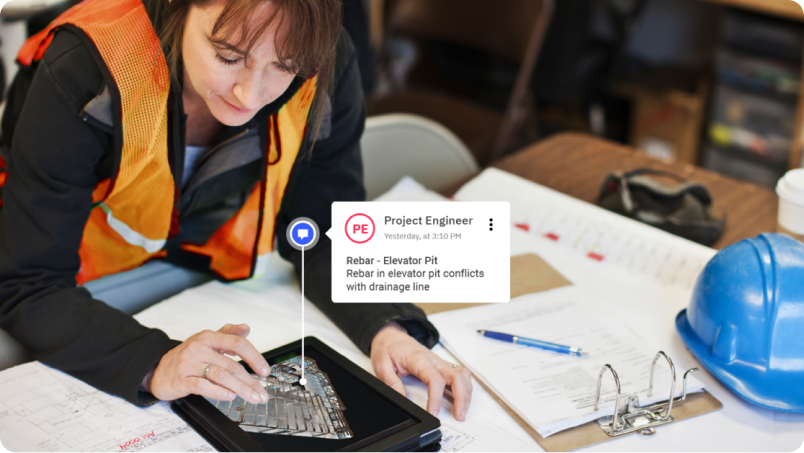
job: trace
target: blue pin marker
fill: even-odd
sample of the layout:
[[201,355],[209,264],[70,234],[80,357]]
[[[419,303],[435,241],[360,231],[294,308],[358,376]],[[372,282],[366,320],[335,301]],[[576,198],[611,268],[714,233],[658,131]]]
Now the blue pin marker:
[[[288,227],[286,233],[287,240],[291,247],[301,251],[301,280],[300,284],[301,290],[301,316],[302,320],[301,329],[302,336],[301,343],[301,356],[303,361],[305,356],[305,325],[304,320],[305,312],[304,308],[305,304],[305,250],[309,250],[316,245],[319,239],[320,235],[318,226],[312,219],[301,217],[292,221]],[[304,371],[305,367],[301,366],[301,377],[298,382],[304,387],[307,383]]]
[[291,223],[287,231],[287,236],[289,244],[298,250],[304,249],[308,250],[315,246],[319,238],[319,232],[318,227],[315,222],[307,218],[298,218]]

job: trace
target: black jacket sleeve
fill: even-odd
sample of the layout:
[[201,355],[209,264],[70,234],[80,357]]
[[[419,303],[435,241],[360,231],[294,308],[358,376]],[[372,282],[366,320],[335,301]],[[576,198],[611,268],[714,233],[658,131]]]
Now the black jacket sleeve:
[[4,205],[0,211],[0,326],[31,351],[35,358],[70,374],[101,390],[121,396],[133,403],[143,405],[154,403],[154,397],[138,390],[141,380],[166,352],[178,344],[160,331],[142,326],[130,316],[93,299],[88,291],[76,285],[76,275],[80,268],[79,251],[84,226],[93,208],[92,193],[98,179],[96,172],[99,164],[110,151],[110,136],[82,121],[79,114],[85,104],[101,90],[103,78],[82,38],[70,32],[63,31],[58,33],[39,64],[15,129],[8,164],[9,179],[3,190]]
[[305,251],[305,296],[327,315],[364,353],[369,354],[372,338],[381,327],[393,320],[404,326],[412,336],[427,347],[433,347],[438,341],[438,334],[421,309],[410,304],[333,304],[331,297],[331,241],[324,233],[331,228],[331,204],[336,201],[365,201],[360,143],[365,122],[365,105],[354,48],[347,34],[342,31],[337,50],[338,54],[331,104],[310,154],[305,156],[309,143],[303,145],[298,162],[284,198],[278,219],[276,233],[280,255],[294,264],[297,276],[301,276],[301,253],[290,246],[285,233],[291,221],[299,217],[308,217],[315,221],[319,227],[321,234],[318,244],[310,251]]

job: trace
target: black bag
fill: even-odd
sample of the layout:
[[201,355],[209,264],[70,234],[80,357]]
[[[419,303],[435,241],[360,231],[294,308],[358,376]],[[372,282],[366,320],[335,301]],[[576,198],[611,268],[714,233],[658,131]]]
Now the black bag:
[[[679,176],[667,172],[645,168],[639,168],[626,173],[616,172],[609,174],[602,185],[597,204],[606,209],[642,222],[704,245],[711,245],[720,237],[727,217],[719,219],[714,216],[711,210],[712,200],[708,190],[699,182],[690,182]],[[660,176],[678,181],[676,185],[669,186],[662,183],[652,176]]]

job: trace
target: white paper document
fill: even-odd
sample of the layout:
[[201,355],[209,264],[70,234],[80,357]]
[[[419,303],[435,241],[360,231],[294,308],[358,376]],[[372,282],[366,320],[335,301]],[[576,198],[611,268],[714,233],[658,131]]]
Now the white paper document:
[[568,250],[572,250],[601,266],[614,266],[635,276],[647,277],[664,286],[691,289],[699,273],[716,252],[712,249],[579,200],[503,171],[490,168],[461,188],[455,196],[458,201],[510,201],[512,226],[521,231],[553,242]]
[[440,428],[442,435],[440,443],[441,447],[439,451],[446,452],[451,452],[470,451],[471,445],[475,442],[475,438],[471,435],[454,428],[443,423]]
[[[501,420],[504,424],[510,417],[477,382],[473,382],[472,403],[465,421],[457,421],[453,416],[453,401],[451,397],[445,397],[442,401],[442,406],[438,417],[441,423],[440,429],[442,434],[440,451],[449,452],[520,451],[533,451],[538,448],[519,439],[515,435],[498,424]],[[405,385],[407,397],[421,408],[426,409],[429,396],[427,386],[418,379],[410,375],[401,379]],[[455,358],[440,345],[436,345],[432,350],[437,355],[450,362],[454,362]]]
[[[653,396],[647,397],[651,363],[659,349],[649,346],[621,321],[610,306],[576,287],[566,287],[520,297],[505,305],[489,305],[437,314],[429,318],[441,332],[442,344],[500,396],[503,400],[544,437],[612,413],[616,392],[613,377],[607,372],[603,379],[599,411],[593,409],[598,374],[605,364],[610,364],[619,375],[622,396],[637,393],[642,405],[668,399],[671,384],[669,366],[663,358],[657,362]],[[482,337],[477,330],[491,330],[581,348],[590,352],[588,356],[578,357]],[[691,376],[687,392],[700,391],[704,386]],[[681,396],[683,370],[677,370],[676,396]]]
[[442,434],[440,452],[456,452],[521,451],[533,451],[533,448],[511,436],[501,435],[499,430],[494,427],[490,427],[481,423],[474,423],[469,427],[460,422],[448,423],[443,421],[440,429]]
[[405,176],[398,181],[390,190],[372,201],[388,202],[393,201],[409,202],[414,201],[433,202],[447,201],[448,199],[435,192],[429,190],[416,180],[409,176]]
[[37,362],[32,362],[4,371],[0,388],[0,438],[4,447],[12,451],[109,451],[128,452],[151,451],[216,451],[211,446],[173,412],[167,402],[161,402],[144,409],[136,407],[122,399],[102,392],[64,373]]

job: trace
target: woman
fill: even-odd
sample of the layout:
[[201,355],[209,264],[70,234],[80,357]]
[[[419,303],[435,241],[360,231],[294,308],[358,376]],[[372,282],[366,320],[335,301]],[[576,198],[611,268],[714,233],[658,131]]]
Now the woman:
[[[248,325],[228,325],[216,332],[204,331],[180,343],[95,300],[76,284],[136,267],[155,257],[210,272],[227,281],[253,276],[277,240],[280,253],[299,267],[300,258],[281,233],[294,217],[313,218],[325,232],[330,226],[330,202],[364,199],[359,144],[365,114],[353,46],[340,27],[340,9],[336,0],[147,0],[87,0],[62,15],[49,29],[30,39],[17,57],[24,66],[13,87],[2,129],[12,144],[0,182],[7,176],[0,212],[0,325],[42,361],[141,406],[194,394],[229,400],[237,395],[255,403],[268,397],[257,382],[222,352],[241,356],[261,376],[269,372],[266,362],[246,339]],[[332,305],[330,294],[330,248],[326,236],[306,258],[307,296],[370,357],[378,377],[404,395],[400,376],[415,374],[429,386],[428,411],[438,414],[445,385],[453,387],[455,418],[463,420],[472,394],[469,373],[440,359],[427,349],[437,342],[437,333],[419,309],[408,304]]]

